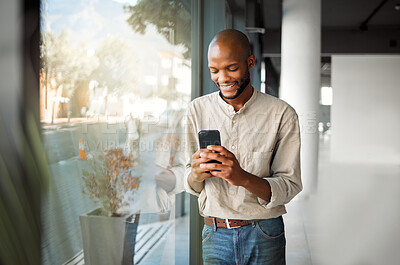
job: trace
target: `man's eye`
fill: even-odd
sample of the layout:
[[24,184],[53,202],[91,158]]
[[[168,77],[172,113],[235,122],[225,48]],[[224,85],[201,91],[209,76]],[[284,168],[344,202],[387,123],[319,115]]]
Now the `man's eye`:
[[238,68],[229,68],[228,70],[232,72],[238,70]]
[[217,70],[210,70],[210,72],[214,74],[218,72]]

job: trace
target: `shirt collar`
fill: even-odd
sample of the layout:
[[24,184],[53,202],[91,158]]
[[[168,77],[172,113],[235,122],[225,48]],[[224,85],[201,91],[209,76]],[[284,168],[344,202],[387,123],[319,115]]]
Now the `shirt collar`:
[[251,97],[250,98],[238,112],[235,111],[232,105],[229,104],[225,101],[223,99],[220,94],[220,92],[219,90],[216,94],[218,103],[223,110],[226,111],[229,116],[230,116],[241,113],[251,105],[255,100],[257,96],[258,91],[257,90],[253,88],[253,92]]

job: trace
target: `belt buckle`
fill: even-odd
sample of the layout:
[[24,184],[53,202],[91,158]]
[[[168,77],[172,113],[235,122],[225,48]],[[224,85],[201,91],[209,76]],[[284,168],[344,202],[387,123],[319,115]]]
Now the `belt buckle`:
[[231,227],[228,220],[230,219],[225,219],[226,225],[228,229],[234,229],[239,227],[241,226]]

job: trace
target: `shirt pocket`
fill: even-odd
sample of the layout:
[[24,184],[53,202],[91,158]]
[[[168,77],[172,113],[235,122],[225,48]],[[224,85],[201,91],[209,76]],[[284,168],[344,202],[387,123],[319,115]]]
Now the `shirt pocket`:
[[270,162],[272,155],[272,151],[254,151],[248,153],[245,160],[245,170],[252,174],[257,176],[260,177],[265,177],[269,176],[270,172]]

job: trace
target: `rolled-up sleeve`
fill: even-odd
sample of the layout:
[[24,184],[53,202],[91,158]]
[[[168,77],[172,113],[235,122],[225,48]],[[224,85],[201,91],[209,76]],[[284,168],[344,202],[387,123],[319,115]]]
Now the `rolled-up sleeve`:
[[184,178],[183,182],[185,191],[196,196],[201,194],[197,192],[188,184],[188,179],[191,173],[192,167],[191,169],[192,155],[197,151],[196,130],[195,125],[192,113],[191,106],[189,106],[187,110],[186,114],[184,118],[184,142],[185,164]]
[[188,182],[188,178],[191,172],[191,167],[187,167],[185,171],[184,181],[184,185],[185,191],[198,197],[201,194],[197,192],[193,189],[192,188],[189,184]]
[[271,175],[263,178],[268,181],[271,187],[271,201],[266,201],[260,198],[258,200],[260,204],[267,208],[272,208],[277,206],[286,204],[298,194],[302,189],[300,162],[300,132],[297,114],[293,110],[282,117],[281,125],[277,133],[278,133],[277,141],[274,148],[271,163]]

